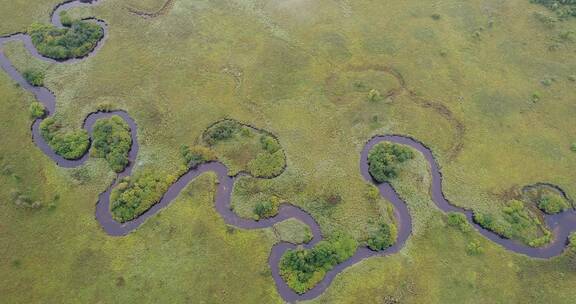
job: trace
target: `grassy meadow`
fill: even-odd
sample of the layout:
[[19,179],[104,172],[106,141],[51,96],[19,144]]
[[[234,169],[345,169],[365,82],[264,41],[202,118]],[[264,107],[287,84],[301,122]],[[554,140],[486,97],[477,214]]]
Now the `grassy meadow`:
[[[270,196],[296,204],[314,216],[326,237],[342,231],[362,242],[378,220],[393,221],[390,203],[372,195],[374,189],[359,175],[360,152],[367,140],[377,134],[410,134],[430,147],[441,165],[446,197],[455,205],[498,215],[523,186],[545,181],[559,186],[572,198],[576,197],[576,154],[570,147],[576,140],[576,56],[576,17],[548,23],[542,15],[554,19],[554,13],[527,0],[416,1],[320,0],[175,0],[164,10],[165,0],[105,0],[97,6],[70,10],[72,17],[96,16],[108,23],[108,37],[98,54],[75,64],[47,64],[31,57],[18,42],[4,46],[4,51],[21,71],[34,67],[45,72],[44,84],[57,95],[57,119],[70,131],[79,129],[86,114],[104,106],[127,111],[137,121],[140,150],[134,171],[151,170],[167,176],[182,168],[179,146],[201,144],[204,130],[217,121],[230,118],[276,135],[286,157],[287,169],[274,179],[242,178],[234,189],[233,206],[240,214],[250,218],[254,203]],[[107,187],[114,177],[105,160],[92,158],[79,169],[58,168],[31,143],[29,106],[33,99],[1,72],[0,77],[0,227],[0,302],[17,303],[51,302],[56,303],[168,302],[175,303],[282,303],[269,270],[268,253],[277,239],[302,240],[302,228],[295,224],[249,232],[227,227],[213,208],[214,177],[208,174],[191,183],[173,204],[125,238],[107,237],[93,217],[97,195]],[[543,261],[508,252],[474,232],[463,232],[446,224],[446,216],[435,207],[427,192],[429,177],[424,160],[417,153],[393,183],[410,208],[413,219],[413,234],[399,254],[368,259],[339,275],[325,293],[311,303],[571,303],[576,296],[576,259],[566,255]],[[0,21],[0,35],[24,30],[33,22],[45,22],[56,1],[4,1]],[[241,145],[221,147],[233,165],[256,153]],[[130,11],[163,12],[150,19]]]

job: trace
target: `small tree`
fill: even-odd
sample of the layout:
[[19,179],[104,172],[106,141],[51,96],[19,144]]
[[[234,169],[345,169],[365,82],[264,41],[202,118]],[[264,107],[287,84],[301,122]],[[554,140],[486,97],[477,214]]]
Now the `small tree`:
[[45,114],[45,109],[44,105],[39,102],[32,102],[29,108],[30,116],[35,119],[42,118]]
[[371,102],[377,102],[381,100],[382,98],[381,94],[378,90],[374,89],[371,89],[368,94],[368,100]]

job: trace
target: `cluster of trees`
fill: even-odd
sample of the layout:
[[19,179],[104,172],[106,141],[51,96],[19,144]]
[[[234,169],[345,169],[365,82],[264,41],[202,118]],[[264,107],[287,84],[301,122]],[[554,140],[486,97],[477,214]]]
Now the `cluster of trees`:
[[45,115],[46,111],[44,106],[42,103],[35,101],[30,104],[29,111],[31,117],[35,119],[41,118]]
[[44,82],[45,73],[41,70],[37,69],[27,69],[22,74],[26,81],[30,84],[34,86],[42,86]]
[[69,20],[66,18],[63,20],[68,27],[62,28],[57,28],[52,25],[40,24],[36,23],[31,26],[28,31],[34,45],[40,54],[47,57],[58,60],[64,60],[72,58],[76,58],[85,56],[95,48],[98,42],[104,35],[103,29],[97,24],[80,20]]
[[395,243],[397,235],[397,227],[393,224],[388,224],[384,222],[380,222],[377,231],[371,234],[367,241],[367,245],[371,250],[378,251],[383,250],[391,246]]
[[54,151],[63,158],[71,160],[81,158],[86,152],[90,144],[89,137],[85,130],[81,130],[70,132],[65,132],[62,130],[62,126],[57,120],[52,117],[49,117],[40,123],[40,130],[43,137]]
[[576,0],[529,0],[533,3],[541,4],[557,13],[559,17],[563,18],[567,17],[572,16],[576,17]]
[[171,184],[175,182],[177,178],[171,175],[163,178],[152,171],[144,171],[132,178],[126,176],[111,193],[111,211],[114,219],[120,222],[126,222],[137,217],[146,211],[155,204],[158,203]]
[[106,119],[101,119],[96,122],[93,129],[93,143],[91,153],[92,156],[106,159],[110,167],[116,172],[122,172],[129,163],[128,155],[132,145],[131,130],[129,126],[121,117],[115,115]]
[[312,288],[323,279],[327,271],[331,270],[334,266],[350,258],[356,251],[358,244],[352,237],[341,234],[338,234],[326,240],[320,241],[314,248],[308,249],[304,249],[288,250],[282,258],[280,262],[280,274],[286,282],[288,286],[298,293],[301,294]]
[[213,161],[217,159],[215,152],[208,148],[203,146],[196,146],[190,147],[187,145],[182,145],[180,148],[180,153],[185,163],[188,168],[195,168],[200,165],[207,162]]
[[541,230],[542,225],[537,218],[531,215],[522,201],[516,200],[511,200],[503,210],[502,216],[503,220],[500,220],[491,214],[483,213],[474,213],[474,221],[481,226],[494,232],[505,238],[514,239],[519,239],[533,247],[538,247],[550,242],[551,235],[549,231],[544,230],[544,235],[537,237],[533,237],[535,231]]
[[413,152],[407,147],[398,144],[386,143],[381,143],[376,145],[375,145],[369,153],[368,159],[369,167],[369,172],[376,181],[380,183],[388,181],[394,178],[398,175],[398,168],[399,164],[411,159],[414,157]]
[[546,194],[541,197],[538,201],[537,205],[539,209],[548,214],[556,214],[561,212],[569,208],[570,208],[570,204],[566,200],[566,199],[558,194],[554,194],[550,193],[551,194]]
[[238,122],[231,120],[224,120],[208,128],[203,136],[204,140],[210,145],[213,145],[219,141],[228,139],[232,138],[234,134],[241,130],[242,126]]
[[277,176],[282,173],[285,166],[285,159],[283,151],[279,150],[274,153],[264,152],[259,153],[256,157],[248,163],[248,169],[251,175],[255,177],[273,177]]

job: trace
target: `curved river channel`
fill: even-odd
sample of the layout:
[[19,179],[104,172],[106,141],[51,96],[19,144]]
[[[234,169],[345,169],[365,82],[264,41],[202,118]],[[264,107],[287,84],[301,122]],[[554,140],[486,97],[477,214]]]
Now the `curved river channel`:
[[[429,148],[415,139],[399,135],[375,136],[368,141],[361,153],[360,169],[362,175],[367,181],[378,185],[381,196],[393,204],[398,228],[397,241],[393,246],[381,251],[373,251],[365,247],[360,247],[353,257],[333,268],[317,286],[301,295],[291,290],[281,278],[279,272],[279,262],[283,254],[289,249],[294,249],[297,245],[281,242],[273,246],[269,258],[270,268],[279,293],[285,301],[290,302],[315,298],[323,292],[337,275],[348,267],[366,258],[373,256],[383,256],[395,253],[402,249],[411,233],[412,221],[406,204],[389,183],[376,184],[368,172],[368,153],[373,146],[382,142],[388,142],[406,145],[420,152],[427,159],[432,177],[430,193],[435,204],[444,212],[460,212],[466,215],[471,225],[485,237],[511,251],[538,258],[549,258],[561,254],[565,248],[570,233],[576,230],[576,212],[572,209],[556,215],[545,215],[545,222],[554,235],[553,241],[545,247],[534,248],[509,239],[505,239],[494,233],[481,227],[472,220],[472,211],[453,206],[445,197],[442,190],[442,178],[438,164]],[[118,174],[114,182],[99,196],[96,208],[96,218],[106,233],[112,236],[123,236],[136,229],[152,216],[171,203],[190,182],[205,172],[216,172],[218,182],[215,203],[215,208],[227,224],[244,229],[256,229],[268,227],[290,218],[295,218],[307,224],[313,233],[313,239],[302,247],[311,248],[323,238],[318,224],[308,213],[297,207],[289,204],[282,204],[276,217],[256,221],[239,217],[230,209],[231,195],[236,180],[239,176],[229,176],[227,167],[218,162],[211,162],[190,170],[171,185],[159,203],[134,220],[124,223],[115,222],[110,211],[110,193],[121,177],[130,176],[138,153],[137,126],[134,120],[124,110],[111,112],[94,112],[86,117],[83,126],[91,136],[94,123],[99,119],[116,115],[120,116],[129,124],[133,143],[129,155],[130,163],[124,171]],[[48,88],[31,86],[15,68],[2,51],[6,42],[21,41],[32,56],[48,62],[66,64],[73,63],[87,58],[78,58],[65,61],[57,61],[41,56],[33,45],[29,36],[24,33],[16,33],[11,35],[0,37],[0,66],[22,88],[35,95],[36,99],[46,107],[48,116],[53,115],[56,109],[56,97]],[[59,166],[69,168],[80,166],[88,159],[89,152],[78,160],[66,160],[55,153],[41,136],[39,126],[42,119],[36,119],[32,126],[32,138],[34,143]],[[98,0],[73,0],[57,5],[50,18],[55,26],[61,27],[59,12],[75,7],[98,4]],[[104,31],[104,37],[87,57],[94,56],[107,38],[107,24],[101,20],[90,18],[89,21],[98,23]]]

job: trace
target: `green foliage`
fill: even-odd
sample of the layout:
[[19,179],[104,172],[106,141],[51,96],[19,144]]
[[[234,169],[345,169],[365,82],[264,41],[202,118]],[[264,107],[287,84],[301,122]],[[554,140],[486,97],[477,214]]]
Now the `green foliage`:
[[281,147],[277,140],[273,137],[269,135],[263,135],[260,137],[260,141],[264,150],[269,153],[272,154],[276,152],[281,149]]
[[553,11],[561,18],[572,16],[576,16],[576,0],[529,0],[533,3],[541,4],[542,5]]
[[539,209],[543,211],[548,214],[556,214],[561,212],[569,208],[570,206],[566,199],[557,194],[550,193],[543,195],[540,199],[537,204]]
[[253,211],[256,217],[256,220],[258,220],[275,216],[278,212],[279,202],[275,200],[271,201],[258,202],[255,206]]
[[[104,35],[103,29],[99,25],[89,22],[79,20],[75,20],[68,23],[68,27],[62,28],[57,28],[52,25],[48,25],[35,23],[28,30],[33,43],[41,55],[58,60],[62,60],[81,57],[85,56],[95,48],[98,42]],[[67,17],[63,20],[68,22]]]
[[383,250],[393,245],[396,240],[397,232],[397,227],[393,224],[389,225],[389,224],[382,222],[378,225],[378,230],[369,237],[367,241],[367,245],[371,250],[378,251]]
[[241,125],[237,122],[232,120],[224,120],[214,125],[207,129],[203,136],[205,141],[210,145],[214,145],[216,142],[232,138],[234,134],[235,134],[241,129]]
[[576,143],[573,143],[570,148],[572,152],[576,152]]
[[54,151],[59,155],[66,159],[77,159],[83,156],[87,151],[90,144],[89,137],[85,130],[81,130],[70,132],[66,132],[62,131],[62,125],[51,116],[40,123],[40,130],[43,137]]
[[45,115],[46,111],[44,106],[42,103],[38,102],[35,101],[30,104],[29,111],[31,117],[35,119],[41,118]]
[[479,241],[477,240],[472,240],[467,244],[466,249],[467,254],[472,256],[481,254],[483,252],[483,248],[481,246]]
[[112,169],[116,172],[122,172],[129,163],[128,156],[132,144],[132,140],[129,125],[120,117],[115,115],[107,119],[100,119],[95,123],[93,131],[93,139],[92,154],[93,156],[106,159]]
[[550,236],[548,231],[545,231],[543,236],[534,236],[530,237],[531,232],[538,230],[543,230],[543,226],[536,217],[530,214],[522,201],[512,200],[504,207],[501,215],[503,220],[500,219],[491,214],[481,213],[474,213],[474,221],[481,226],[494,232],[506,238],[513,239],[519,239],[531,246],[535,247],[540,246],[550,241]]
[[465,215],[459,212],[451,212],[447,214],[447,222],[449,226],[458,228],[461,231],[466,233],[471,231],[471,228],[469,224]]
[[26,81],[30,84],[34,86],[42,86],[44,83],[45,74],[42,70],[34,69],[26,69],[22,74]]
[[137,217],[159,201],[172,183],[176,180],[176,177],[170,176],[163,178],[151,171],[145,171],[132,178],[127,177],[123,179],[112,192],[111,197],[111,210],[114,219],[120,222],[125,222],[133,219]]
[[377,182],[381,183],[394,178],[398,175],[398,165],[414,157],[413,152],[407,147],[401,145],[389,143],[381,143],[376,145],[375,145],[369,153],[368,159],[369,167],[369,171],[371,175]]
[[368,94],[368,101],[373,102],[377,102],[381,100],[382,100],[382,96],[380,92],[379,91],[375,89],[371,89]]
[[325,273],[331,269],[336,265],[343,262],[352,256],[355,252],[357,248],[357,243],[352,237],[344,235],[337,235],[320,242],[313,248],[309,249],[303,249],[289,250],[285,253],[280,262],[280,274],[286,282],[288,286],[298,293],[301,294],[312,288],[323,279]]
[[67,11],[62,11],[59,16],[60,17],[60,21],[64,27],[70,27],[72,24],[74,20],[68,15]]
[[306,224],[301,221],[294,218],[291,218],[274,225],[274,231],[279,240],[290,243],[294,244],[298,244],[307,243],[312,240],[313,236],[310,227]]
[[248,169],[251,175],[255,177],[274,177],[282,173],[285,165],[285,160],[284,156],[283,151],[277,151],[274,153],[262,152],[257,155],[255,159],[251,160],[248,164]]
[[181,145],[180,150],[181,156],[183,157],[184,161],[188,168],[195,168],[200,165],[204,163],[212,161],[217,159],[215,153],[210,149],[206,147],[202,146],[196,146],[190,147],[186,145]]

